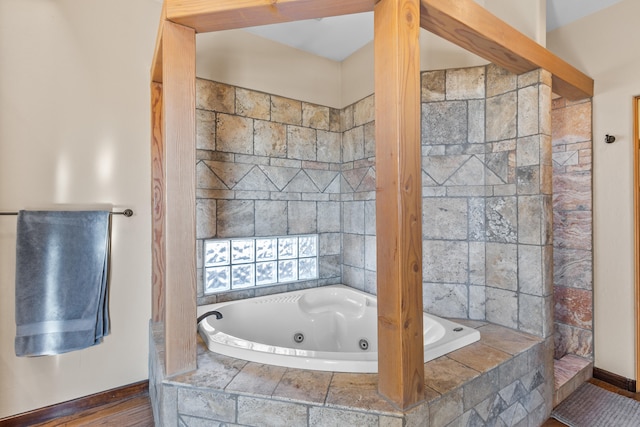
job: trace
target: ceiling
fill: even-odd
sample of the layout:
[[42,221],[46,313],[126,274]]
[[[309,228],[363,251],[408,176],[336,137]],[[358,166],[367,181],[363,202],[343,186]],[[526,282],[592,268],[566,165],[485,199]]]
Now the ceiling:
[[[373,12],[319,19],[316,19],[248,28],[244,30],[259,36],[336,61],[341,61],[373,39]],[[622,0],[547,0],[546,10],[547,30],[548,32],[610,6]]]

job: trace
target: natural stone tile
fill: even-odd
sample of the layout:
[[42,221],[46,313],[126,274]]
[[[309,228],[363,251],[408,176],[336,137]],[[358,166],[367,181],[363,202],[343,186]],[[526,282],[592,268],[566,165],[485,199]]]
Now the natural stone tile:
[[441,398],[430,403],[429,408],[429,426],[445,426],[458,417],[462,415],[463,411],[462,393],[462,389],[458,389],[450,393],[441,397]]
[[279,190],[275,186],[259,167],[255,166],[232,188],[236,191],[259,192],[270,192]]
[[217,233],[218,237],[241,237],[254,235],[254,201],[250,200],[217,200]]
[[375,122],[370,122],[363,125],[364,133],[364,157],[367,158],[374,157],[376,148],[375,139]]
[[318,193],[318,189],[311,179],[304,170],[300,170],[282,190],[284,192],[307,193]]
[[516,243],[518,236],[518,207],[515,197],[492,197],[486,199],[486,215],[485,219],[486,227],[486,235],[487,239],[493,242]]
[[279,190],[283,190],[296,175],[300,172],[300,168],[289,167],[269,166],[260,166],[260,168],[270,180]]
[[196,199],[196,239],[213,238],[216,234],[216,200],[206,199]]
[[354,288],[359,290],[364,291],[365,285],[365,272],[364,268],[360,267],[353,267],[343,263],[342,268],[342,274],[343,284]]
[[364,126],[358,126],[345,131],[342,138],[342,162],[348,162],[364,158]]
[[592,308],[593,306],[593,292],[590,290],[578,289],[562,286],[554,286],[554,292],[555,306],[554,315],[555,321],[561,323],[586,329],[593,329],[593,324]]
[[489,64],[487,67],[487,97],[491,97],[515,90],[517,87],[517,75],[510,72],[494,64]]
[[287,217],[287,201],[257,200],[255,202],[255,236],[274,236],[287,234],[287,223],[282,219]]
[[563,355],[568,353],[587,358],[591,358],[593,354],[593,333],[591,330],[587,330],[560,323],[556,323],[555,326],[554,343],[555,357],[560,357]]
[[472,156],[456,171],[455,171],[445,183],[445,185],[450,186],[481,185],[484,182],[485,172],[484,164],[476,156]]
[[302,126],[327,131],[330,129],[330,118],[329,107],[328,107],[302,102]]
[[256,91],[239,88],[236,88],[236,114],[242,116],[265,120],[270,120],[270,95]]
[[471,157],[467,155],[448,156],[434,155],[430,155],[422,157],[422,170],[439,185],[443,184]]
[[[253,165],[243,164],[238,164],[226,162],[212,161],[206,160],[202,162],[215,176],[209,176],[205,169],[202,169],[198,180],[199,182],[199,188],[222,189],[233,189],[237,184],[253,167]],[[222,186],[218,185],[220,181],[225,185]]]
[[570,286],[574,288],[587,289],[592,289],[593,283],[592,270],[593,272],[592,252],[588,250],[571,249],[556,247],[553,251],[553,281],[557,284],[563,286]]
[[196,148],[200,150],[215,150],[215,134],[216,118],[214,112],[197,109],[196,112]]
[[535,135],[517,139],[516,160],[518,167],[536,165],[540,164],[540,135]]
[[259,120],[254,120],[254,153],[259,156],[276,157],[287,157],[286,126],[282,124]]
[[481,373],[486,372],[498,366],[502,363],[511,358],[511,355],[498,349],[486,345],[481,342],[476,342],[454,351],[448,354],[448,357],[473,369]]
[[513,166],[511,162],[513,155],[513,151],[499,151],[497,152],[487,153],[485,157],[486,174],[485,179],[486,185],[500,185],[512,182]]
[[528,361],[528,354],[524,352],[515,356],[499,366],[498,370],[499,378],[499,387],[502,389],[508,386],[526,375],[529,370]]
[[[473,379],[465,384],[462,389],[463,391],[463,407],[465,411],[478,406],[482,402],[489,398],[493,400],[498,390],[498,369],[493,369]],[[479,415],[484,415],[481,411]],[[486,420],[488,418],[482,417]]]
[[518,277],[519,291],[527,294],[540,296],[544,295],[543,280],[543,273],[542,269],[543,263],[541,246],[518,245]]
[[318,202],[317,206],[318,210],[318,233],[336,232],[340,232],[341,223],[340,206],[340,202]]
[[463,101],[447,101],[445,102],[429,103],[423,104],[422,113],[422,144],[432,145],[435,144],[461,144],[466,143],[468,131],[467,124],[467,104]]
[[541,196],[520,196],[518,199],[518,242],[524,244],[534,244],[539,245],[544,243],[542,236],[542,226],[543,204]]
[[514,291],[518,289],[517,264],[517,245],[513,244],[508,244],[492,243],[488,242],[486,245],[486,284],[489,286]]
[[480,144],[485,142],[485,100],[468,100],[468,142],[472,144]]
[[316,160],[316,131],[313,129],[296,126],[287,126],[287,157],[290,158],[304,160]]
[[234,113],[235,103],[235,91],[234,87],[224,84],[198,78],[196,80],[196,108],[225,113]]
[[364,270],[364,291],[373,295],[377,295],[377,275],[375,271]]
[[422,102],[441,101],[445,100],[445,70],[440,70],[436,71],[426,71],[421,73],[421,98]]
[[540,342],[540,340],[528,334],[522,333],[512,329],[507,328],[497,325],[488,324],[477,329],[481,332],[481,341],[482,343],[498,349],[513,355],[523,352]]
[[423,284],[423,304],[425,311],[438,316],[454,317],[458,317],[462,318],[467,317],[468,309],[468,290],[466,285],[462,284],[432,283],[427,282]]
[[235,393],[271,396],[287,369],[283,367],[249,362],[244,367],[225,389],[226,392]]
[[216,149],[221,151],[245,154],[253,154],[253,120],[248,118],[225,114],[218,114],[216,125]]
[[340,119],[341,110],[334,108],[330,108],[329,112],[330,118],[330,131],[333,132],[340,132],[342,131],[341,124],[341,117]]
[[364,203],[365,209],[364,214],[364,218],[365,224],[364,233],[368,235],[376,235],[376,201],[365,201]]
[[571,105],[565,108],[552,110],[552,132],[554,145],[585,141],[590,141],[592,137],[592,106],[590,102]]
[[394,413],[395,411],[389,403],[382,397],[378,393],[378,376],[373,374],[334,373],[326,400],[326,405],[331,406],[352,407],[355,409]]
[[552,89],[550,85],[543,84],[538,86],[539,90],[539,133],[546,135],[551,135],[552,129],[551,102],[552,96]]
[[400,417],[379,416],[379,427],[403,427],[403,419],[404,418]]
[[353,104],[343,108],[340,113],[341,129],[342,132],[346,131],[354,127],[354,108]]
[[300,201],[290,201],[288,204],[288,234],[300,234],[317,233],[317,213],[316,202]]
[[374,121],[375,117],[374,99],[374,95],[370,95],[355,103],[354,106],[354,125],[358,126]]
[[221,421],[235,422],[235,414],[236,400],[235,396],[223,393],[204,390],[185,388],[178,388],[178,413],[193,416]]
[[592,181],[591,173],[565,173],[563,174],[554,174],[553,179],[553,186],[554,190],[553,199],[554,210],[560,211],[579,210],[592,210],[592,193],[591,189]]
[[554,248],[592,250],[591,236],[592,224],[592,216],[590,211],[556,211],[554,217],[553,229],[554,243]]
[[271,121],[294,125],[302,125],[302,102],[287,98],[271,95]]
[[337,233],[319,233],[319,253],[321,256],[328,255],[337,255],[342,253],[341,246],[341,234],[336,232]]
[[518,130],[518,136],[522,137],[539,133],[539,100],[538,85],[534,86],[529,86],[518,90],[518,112],[517,116]]
[[540,186],[541,182],[540,172],[541,168],[538,165],[534,166],[519,167],[516,169],[517,191],[519,195],[531,195],[540,194],[541,190]]
[[446,356],[444,356],[428,362],[424,365],[425,386],[431,388],[444,395],[450,392],[457,390],[463,385],[472,379],[478,376],[479,372],[464,365]]
[[520,292],[519,297],[519,318],[518,329],[525,332],[538,336],[543,337],[547,336],[546,332],[551,323],[546,318],[552,319],[551,304],[547,302],[546,297],[528,295]]
[[468,259],[468,242],[461,242],[428,240],[423,242],[423,281],[428,282],[457,283],[467,283]]
[[477,99],[485,97],[485,66],[477,67],[446,70],[446,96],[448,100],[454,100]]
[[469,286],[469,315],[470,319],[486,319],[486,288],[483,286]]
[[516,292],[490,287],[486,287],[486,319],[491,322],[511,328],[517,328],[518,322],[518,300]]
[[303,402],[308,402],[320,404],[324,404],[325,397],[328,391],[333,373],[329,372],[295,369],[287,369],[273,393],[273,397],[294,401]]
[[340,173],[336,171],[322,170],[306,169],[305,172],[307,176],[311,179],[320,192],[325,192],[329,186],[335,179],[338,175]]
[[343,243],[344,263],[352,267],[364,268],[364,259],[365,255],[364,250],[364,237],[366,236],[346,233],[343,236]]
[[345,233],[364,234],[365,228],[365,202],[361,201],[348,201],[343,203],[343,232]]
[[468,208],[468,239],[471,241],[485,241],[485,199],[480,197],[471,197],[467,198]]
[[425,198],[422,200],[423,212],[423,239],[442,239],[461,240],[467,238],[467,201],[462,198]]
[[376,176],[374,168],[371,167],[366,169],[366,172],[360,184],[356,190],[358,192],[376,192]]
[[364,236],[365,243],[364,248],[365,246],[365,263],[364,265],[367,270],[372,271],[377,271],[377,244],[375,236]]
[[272,426],[276,425],[289,426],[307,426],[307,407],[303,405],[273,400],[260,399],[242,396],[238,396],[238,423],[241,424],[255,426]]
[[527,412],[524,408],[520,403],[515,403],[500,414],[500,419],[504,422],[506,426],[523,427],[527,427]]
[[536,69],[531,71],[518,75],[518,87],[521,88],[536,84],[540,82],[540,69]]
[[517,99],[516,92],[509,92],[505,94],[486,99],[486,118],[486,141],[499,141],[516,137],[517,107]]
[[317,130],[317,160],[323,162],[331,162],[336,163],[341,162],[341,143],[342,137],[340,133]]
[[316,407],[314,406],[309,408],[309,427],[324,427],[347,426],[378,426],[378,417],[377,415],[323,407]]

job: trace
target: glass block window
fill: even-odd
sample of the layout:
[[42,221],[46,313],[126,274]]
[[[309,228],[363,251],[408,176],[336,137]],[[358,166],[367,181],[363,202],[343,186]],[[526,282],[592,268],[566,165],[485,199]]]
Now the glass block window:
[[318,235],[298,235],[294,236],[224,239],[204,240],[204,294],[210,294],[239,289],[244,289],[256,286],[264,286],[303,280],[312,280],[318,278]]

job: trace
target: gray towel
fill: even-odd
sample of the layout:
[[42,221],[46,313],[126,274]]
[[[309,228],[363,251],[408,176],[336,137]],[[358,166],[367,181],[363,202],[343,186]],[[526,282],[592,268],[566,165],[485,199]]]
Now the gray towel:
[[17,223],[16,283],[16,327],[15,352],[17,356],[33,356],[57,354],[85,348],[100,343],[103,337],[109,333],[109,323],[107,305],[107,280],[109,245],[109,211],[19,211]]

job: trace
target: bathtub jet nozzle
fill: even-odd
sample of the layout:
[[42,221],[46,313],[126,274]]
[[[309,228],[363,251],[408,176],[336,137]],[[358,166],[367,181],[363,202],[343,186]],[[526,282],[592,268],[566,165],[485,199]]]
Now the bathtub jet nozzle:
[[212,311],[210,311],[203,314],[197,318],[197,324],[198,324],[203,320],[208,317],[212,315],[215,315],[216,319],[218,320],[223,318],[223,314],[218,311],[214,310]]

